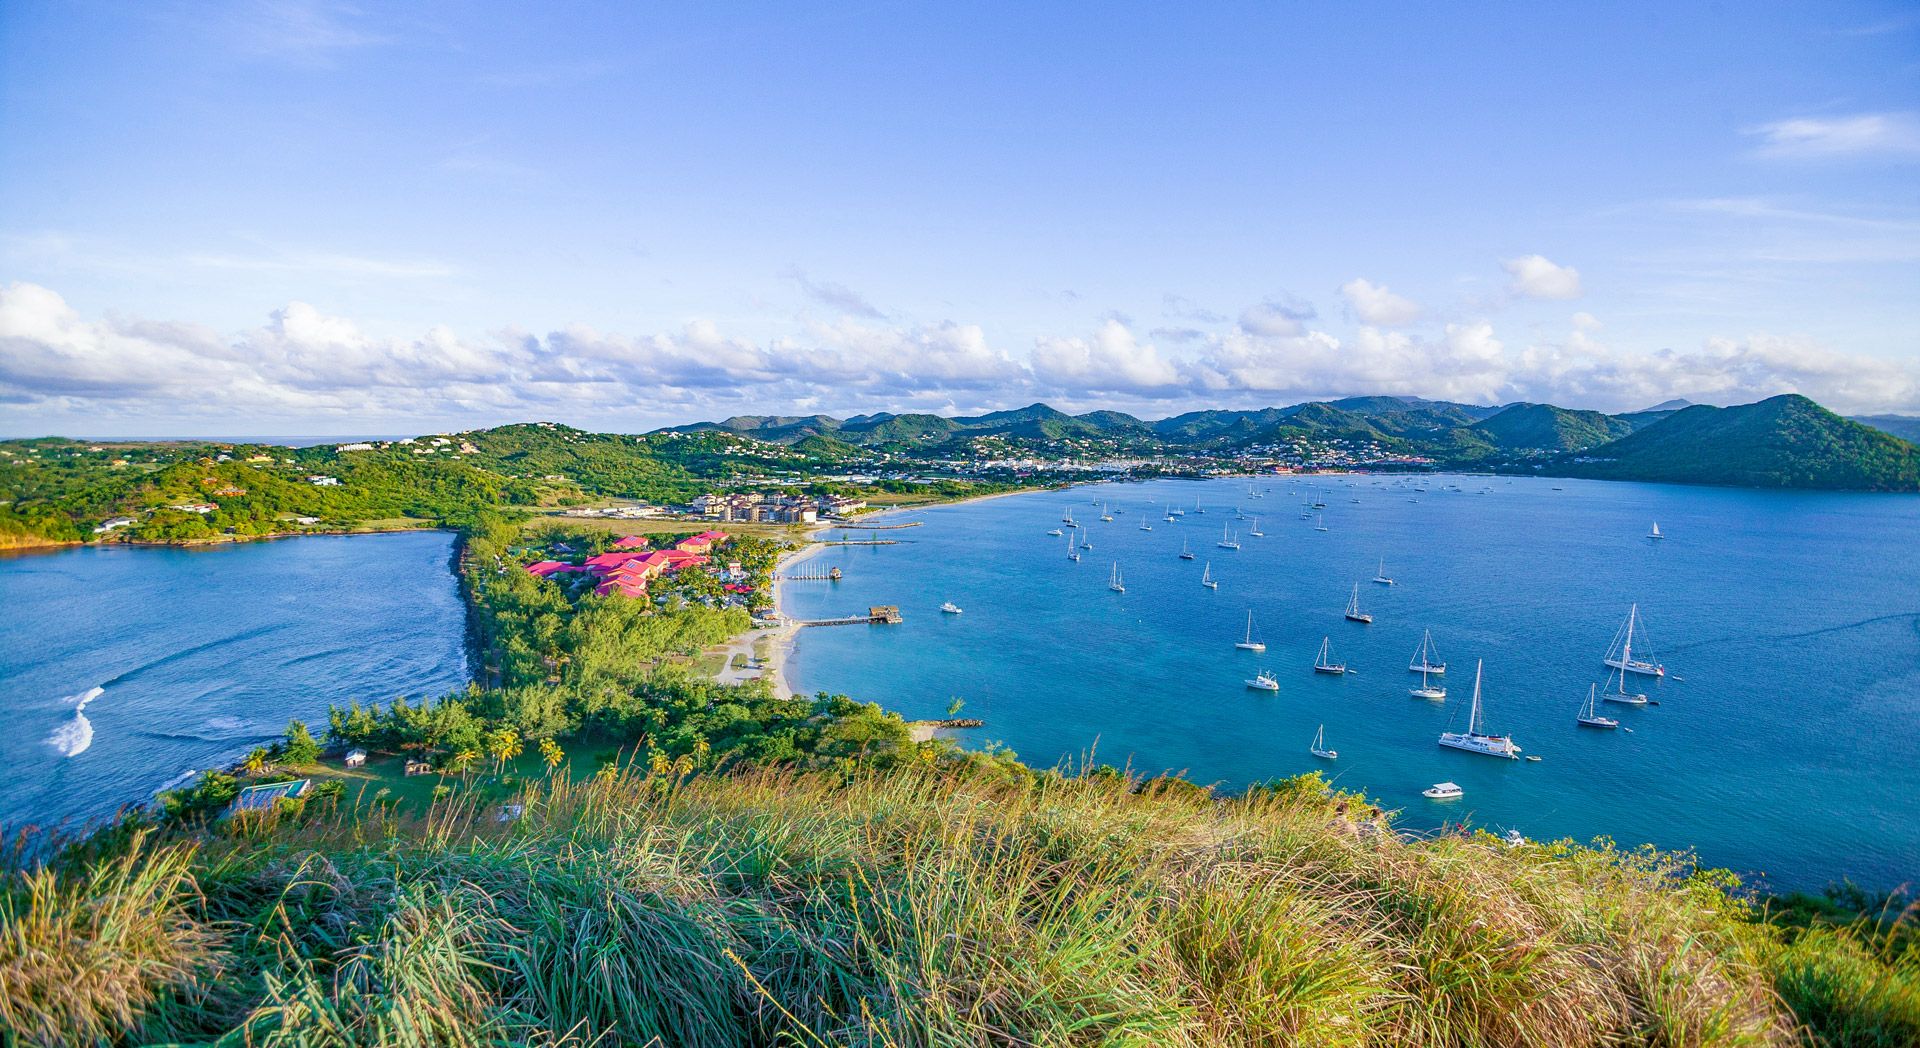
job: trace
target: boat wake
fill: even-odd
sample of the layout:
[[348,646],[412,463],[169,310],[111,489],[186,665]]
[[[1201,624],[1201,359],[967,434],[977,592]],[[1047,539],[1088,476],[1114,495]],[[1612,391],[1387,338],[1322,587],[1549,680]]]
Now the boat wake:
[[1802,632],[1777,634],[1761,636],[1747,635],[1723,637],[1693,642],[1668,649],[1669,652],[1681,652],[1738,641],[1751,641],[1755,640],[1778,641],[1798,640],[1851,630],[1884,622],[1910,620],[1920,627],[1920,615],[1913,612],[1901,612],[1871,617],[1856,621]]
[[48,737],[47,744],[56,750],[61,756],[70,758],[76,756],[89,748],[93,739],[93,729],[91,723],[84,713],[86,706],[104,692],[104,687],[93,687],[84,692],[65,697],[61,702],[74,705],[74,713],[72,719],[58,726]]

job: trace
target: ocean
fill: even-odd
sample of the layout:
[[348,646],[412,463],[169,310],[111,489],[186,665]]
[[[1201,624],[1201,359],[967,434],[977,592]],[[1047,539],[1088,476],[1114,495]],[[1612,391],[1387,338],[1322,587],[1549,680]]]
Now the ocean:
[[291,539],[187,548],[82,548],[0,557],[0,681],[0,825],[14,830],[25,824],[83,826],[210,768],[224,766],[281,734],[289,718],[300,717],[321,735],[328,703],[442,695],[465,685],[464,608],[450,566],[452,535],[435,532]]
[[[1884,888],[1920,877],[1920,506],[1913,496],[1760,491],[1528,478],[1327,476],[1105,484],[890,514],[923,527],[853,535],[899,539],[897,546],[824,548],[808,563],[845,569],[843,581],[783,583],[782,610],[806,619],[899,604],[901,625],[801,629],[786,667],[795,690],[840,692],[921,718],[943,717],[955,698],[986,727],[956,733],[969,746],[996,740],[1037,766],[1095,760],[1149,773],[1172,770],[1224,788],[1315,770],[1400,812],[1400,826],[1424,831],[1462,822],[1503,832],[1683,849],[1777,889],[1816,888],[1844,878]],[[1666,665],[1667,678],[1629,677],[1648,706],[1600,705],[1622,730],[1581,729],[1574,720],[1592,685],[1606,685],[1603,657],[1634,604],[1647,631],[1635,653]],[[1482,664],[1485,729],[1509,734],[1535,761],[1499,759],[1439,748],[1438,733],[1465,728],[1476,663]],[[1447,667],[1444,703],[1410,698],[1408,663],[1428,628]],[[1064,538],[1048,536],[1069,510],[1095,547],[1069,562]],[[1353,672],[1339,678],[1311,672],[1322,639]],[[1459,801],[1431,802],[1420,791],[1444,779],[1464,787]],[[1235,650],[1250,611],[1265,654]],[[1279,693],[1251,691],[1244,682],[1265,668],[1279,679]],[[1327,762],[1306,752],[1320,726],[1339,759]],[[1355,585],[1371,626],[1342,617]],[[1218,548],[1224,528],[1238,532],[1240,551]],[[1115,564],[1124,575],[1124,594],[1107,588]],[[1198,584],[1209,563],[1219,589]]]

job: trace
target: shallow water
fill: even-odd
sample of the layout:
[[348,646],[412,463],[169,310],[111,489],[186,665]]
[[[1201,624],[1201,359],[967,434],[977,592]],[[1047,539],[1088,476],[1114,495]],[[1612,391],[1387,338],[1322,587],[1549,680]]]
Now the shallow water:
[[[1246,479],[1095,486],[910,512],[926,526],[887,534],[901,545],[823,550],[812,563],[845,567],[845,581],[786,583],[782,607],[801,617],[826,617],[889,602],[903,607],[901,626],[802,629],[787,669],[796,689],[842,692],[920,717],[941,716],[955,696],[988,725],[965,739],[1004,741],[1032,764],[1085,756],[1150,772],[1173,768],[1227,787],[1316,769],[1401,811],[1415,829],[1458,819],[1544,838],[1567,836],[1696,848],[1706,861],[1766,876],[1775,887],[1817,887],[1839,877],[1885,886],[1920,877],[1920,524],[1920,498],[1474,477],[1259,479],[1265,498],[1248,500]],[[1631,731],[1582,730],[1573,720],[1590,684],[1606,680],[1600,659],[1635,601],[1670,679],[1631,678],[1660,705],[1602,707]],[[1484,659],[1487,727],[1509,733],[1537,762],[1503,760],[1439,749],[1436,734],[1464,726],[1475,661]],[[1449,666],[1444,704],[1410,699],[1407,663],[1428,626]],[[1053,529],[1070,508],[1096,546],[1071,563]],[[1310,671],[1323,636],[1354,672],[1339,679]],[[1461,801],[1430,803],[1419,791],[1443,779],[1465,787]],[[1374,625],[1348,623],[1341,614],[1355,582]],[[1234,650],[1251,608],[1265,655]],[[1263,667],[1279,675],[1279,694],[1252,692],[1242,683]],[[1320,724],[1340,759],[1327,763],[1305,752]],[[1326,502],[1324,533],[1299,515],[1307,497]],[[1216,548],[1224,524],[1239,531],[1239,552]],[[1125,595],[1106,588],[1115,561],[1125,574]],[[1117,520],[1102,524],[1093,499],[1110,501]],[[1168,501],[1190,512],[1176,524],[1162,519]],[[1381,557],[1395,586],[1371,584]],[[1197,585],[1209,560],[1221,588]],[[1260,517],[1261,539],[1234,512]],[[1184,537],[1199,559],[1176,558]],[[1667,539],[1645,538],[1657,519]]]
[[0,558],[0,757],[0,824],[80,822],[97,819],[278,737],[291,717],[305,718],[318,736],[328,703],[443,694],[465,685],[464,609],[449,567],[452,537],[444,533],[299,538],[200,548],[85,548]]

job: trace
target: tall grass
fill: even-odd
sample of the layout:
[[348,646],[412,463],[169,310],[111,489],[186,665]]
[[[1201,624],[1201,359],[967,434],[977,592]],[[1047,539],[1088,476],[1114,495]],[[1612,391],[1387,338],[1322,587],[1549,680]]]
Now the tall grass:
[[452,801],[417,819],[318,812],[187,842],[142,841],[74,868],[15,871],[0,913],[0,1023],[11,1040],[35,1044],[219,1040],[238,1045],[1118,1045],[1767,1045],[1809,1037],[1782,998],[1819,1026],[1818,1002],[1912,1035],[1912,981],[1892,985],[1887,958],[1846,953],[1807,934],[1789,944],[1667,857],[1558,846],[1508,847],[1484,836],[1405,842],[1372,817],[1305,790],[1221,802],[1193,789],[1152,789],[1113,775],[994,784],[923,769],[845,778],[755,773],[681,781],[629,769],[536,787],[515,823]]

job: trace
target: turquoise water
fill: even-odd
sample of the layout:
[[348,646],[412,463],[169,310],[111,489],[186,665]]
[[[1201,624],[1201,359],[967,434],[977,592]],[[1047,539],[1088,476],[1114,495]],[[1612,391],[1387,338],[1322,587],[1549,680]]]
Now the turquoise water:
[[[1398,478],[1261,478],[1262,500],[1246,499],[1247,480],[1104,485],[910,512],[926,526],[888,533],[900,546],[825,549],[812,563],[844,567],[844,581],[786,583],[783,610],[817,618],[890,602],[903,607],[903,625],[802,629],[788,667],[793,686],[877,701],[910,717],[940,717],[955,696],[988,725],[967,740],[1001,740],[1039,766],[1088,754],[1147,773],[1173,769],[1224,787],[1316,769],[1403,812],[1403,826],[1426,829],[1453,819],[1542,838],[1611,836],[1622,843],[1696,848],[1705,861],[1764,876],[1776,887],[1817,887],[1839,877],[1885,886],[1920,877],[1920,512],[1920,498],[1474,477],[1421,477],[1419,494]],[[1642,607],[1654,652],[1675,679],[1634,678],[1660,705],[1602,707],[1632,731],[1582,730],[1573,721],[1591,683],[1606,679],[1600,660],[1633,601]],[[1510,734],[1540,762],[1511,761],[1439,749],[1438,732],[1464,727],[1476,660],[1484,660],[1487,727]],[[1444,705],[1409,698],[1409,659],[1427,627],[1449,666]],[[1074,564],[1052,530],[1069,508],[1097,547]],[[1310,672],[1323,636],[1354,672],[1341,679]],[[1444,779],[1465,787],[1461,801],[1431,803],[1419,791]],[[1373,626],[1345,622],[1341,613],[1356,581]],[[1235,651],[1249,607],[1267,653]],[[1279,694],[1251,692],[1242,683],[1260,667],[1278,674]],[[1306,753],[1319,724],[1340,759],[1324,762]],[[1326,502],[1324,533],[1299,515],[1308,496]],[[1169,501],[1208,509],[1170,525],[1160,512]],[[1224,523],[1240,531],[1240,553],[1216,548]],[[1125,595],[1106,588],[1115,560],[1125,574]],[[1222,586],[1210,592],[1197,584],[1208,560]],[[1117,521],[1101,524],[1093,499],[1111,501]],[[1369,583],[1382,556],[1393,587]],[[1233,515],[1259,515],[1263,539]],[[1654,520],[1668,537],[1657,545],[1645,538]],[[1184,537],[1200,559],[1176,559]],[[965,610],[958,617],[937,611],[949,599]]]
[[462,687],[467,677],[463,644],[464,610],[449,564],[452,538],[445,532],[299,539],[186,549],[136,548],[77,549],[0,558],[0,681],[0,825],[84,823],[191,777],[191,772],[226,764],[280,734],[289,718],[301,717],[321,731],[328,702],[438,695]]

